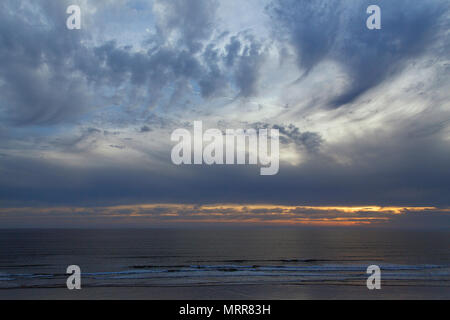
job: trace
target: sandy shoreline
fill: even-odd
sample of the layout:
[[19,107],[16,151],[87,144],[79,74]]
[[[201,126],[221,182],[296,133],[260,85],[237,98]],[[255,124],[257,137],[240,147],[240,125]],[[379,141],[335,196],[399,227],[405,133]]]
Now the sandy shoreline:
[[232,285],[226,286],[181,287],[91,287],[76,291],[70,291],[64,288],[4,289],[0,290],[0,300],[32,299],[45,300],[61,299],[66,300],[78,300],[82,299],[95,300],[111,299],[116,300],[238,300],[258,300],[283,299],[287,300],[334,299],[354,300],[361,299],[446,299],[450,299],[450,292],[449,287],[391,286],[386,286],[379,290],[369,290],[363,286],[313,285]]

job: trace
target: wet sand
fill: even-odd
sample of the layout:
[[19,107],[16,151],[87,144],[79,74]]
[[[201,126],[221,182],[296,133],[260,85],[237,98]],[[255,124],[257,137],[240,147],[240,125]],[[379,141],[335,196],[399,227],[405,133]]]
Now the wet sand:
[[390,286],[385,286],[380,290],[369,290],[363,286],[322,285],[234,285],[224,286],[188,287],[91,287],[73,291],[63,288],[4,289],[0,290],[0,300],[22,299],[55,300],[53,299],[72,300],[86,299],[91,300],[166,300],[276,300],[280,299],[287,300],[334,299],[354,300],[365,299],[393,299],[398,300],[421,299],[450,299],[450,287]]

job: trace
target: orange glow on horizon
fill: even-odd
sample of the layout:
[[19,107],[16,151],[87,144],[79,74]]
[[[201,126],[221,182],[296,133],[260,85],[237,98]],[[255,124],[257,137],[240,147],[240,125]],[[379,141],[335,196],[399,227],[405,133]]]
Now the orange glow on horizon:
[[18,216],[32,215],[34,217],[39,217],[51,219],[55,218],[84,220],[95,219],[107,222],[122,223],[157,224],[166,223],[170,224],[193,223],[240,224],[285,225],[349,226],[362,225],[372,225],[386,223],[396,216],[412,213],[426,213],[431,212],[450,213],[450,208],[399,206],[322,206],[292,206],[268,204],[207,204],[203,205],[185,204],[160,203],[158,204],[141,204],[95,207],[69,207],[25,208],[0,208],[0,218],[11,215]]

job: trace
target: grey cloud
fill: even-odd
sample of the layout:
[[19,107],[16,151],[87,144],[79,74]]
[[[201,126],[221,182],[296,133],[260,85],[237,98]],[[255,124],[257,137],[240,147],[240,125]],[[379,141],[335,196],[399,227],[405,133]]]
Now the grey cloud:
[[[244,33],[239,35],[231,36],[228,43],[225,47],[225,53],[220,54],[219,49],[214,46],[214,43],[208,45],[203,53],[203,59],[207,69],[199,83],[202,89],[202,93],[205,97],[209,97],[216,93],[220,95],[231,86],[235,86],[238,90],[238,96],[245,97],[253,96],[257,94],[256,90],[259,73],[265,54],[265,47],[250,35]],[[231,73],[233,81],[230,84],[229,77]]]
[[98,64],[104,66],[101,70],[95,71],[100,74],[112,84],[117,85],[122,82],[130,80],[135,86],[144,86],[148,91],[150,98],[149,103],[158,101],[161,96],[163,89],[182,78],[194,80],[200,76],[202,70],[198,60],[186,51],[180,51],[173,49],[163,47],[155,50],[150,50],[146,53],[138,53],[132,52],[128,49],[118,47],[114,42],[110,42],[95,49]]
[[[67,67],[66,62],[79,45],[80,33],[68,33],[65,27],[65,11],[68,1],[41,1],[39,10],[33,10],[26,6],[22,6],[22,1],[3,1],[0,6],[0,58],[2,62],[0,66],[0,78],[5,83],[0,88],[0,94],[3,100],[0,106],[7,115],[6,120],[19,125],[34,124],[52,124],[77,115],[86,110],[93,97],[89,95],[89,91],[83,78],[71,75],[71,69]],[[46,25],[41,22],[47,19],[51,21]]]
[[423,229],[430,228],[439,228],[447,231],[450,226],[450,213],[448,209],[446,210],[443,208],[436,210],[428,210],[421,212],[409,212],[406,214],[392,217],[392,220],[389,225],[394,228],[413,228],[417,229],[419,228]]
[[[0,78],[5,83],[0,89],[4,101],[0,106],[6,115],[4,119],[16,125],[47,125],[77,121],[83,114],[93,111],[97,107],[112,104],[127,107],[130,111],[135,106],[150,106],[160,103],[183,105],[196,93],[187,88],[193,83],[198,83],[204,98],[210,98],[222,94],[235,85],[242,97],[256,93],[256,86],[262,55],[261,45],[248,35],[232,38],[231,43],[225,53],[220,53],[211,37],[217,2],[198,0],[192,1],[159,2],[163,12],[158,12],[157,33],[147,42],[146,51],[137,52],[129,45],[119,45],[113,40],[90,48],[84,40],[90,40],[88,31],[70,31],[65,28],[65,10],[69,2],[44,0],[32,4],[30,10],[21,9],[20,2],[6,1],[1,3],[0,24],[0,57],[2,61],[0,68]],[[173,32],[179,33],[181,43],[171,44],[166,37]],[[121,89],[112,99],[106,92]],[[235,49],[237,42],[241,52]],[[43,26],[41,20],[49,22]],[[220,37],[229,36],[223,33]]]
[[280,142],[284,144],[294,143],[298,146],[305,149],[310,152],[320,151],[319,150],[324,141],[320,134],[316,132],[312,132],[308,131],[302,133],[299,128],[292,124],[286,125],[273,124],[273,125],[265,123],[256,123],[252,125],[255,129],[266,128],[270,128],[279,130],[280,136]]
[[318,63],[328,55],[332,47],[338,31],[339,17],[342,12],[340,5],[340,1],[308,1],[282,0],[274,3],[269,6],[271,14],[276,20],[281,28],[280,32],[287,30],[291,40],[298,52],[298,61],[300,65],[307,73]]
[[[102,202],[106,204],[111,203],[180,202],[189,203],[270,203],[296,205],[300,203],[306,205],[375,205],[390,206],[394,205],[447,206],[450,192],[448,161],[450,157],[448,144],[434,136],[408,141],[398,133],[379,133],[336,145],[326,153],[311,153],[300,166],[294,166],[281,162],[279,174],[269,177],[260,177],[258,166],[173,166],[170,160],[170,148],[152,156],[160,156],[166,165],[165,170],[138,163],[128,166],[106,162],[102,167],[74,167],[60,163],[48,162],[44,159],[28,159],[12,155],[2,158],[2,170],[0,174],[0,199],[4,204],[13,201],[25,203],[39,202],[45,204],[76,204],[81,201],[88,203]],[[351,163],[338,163],[333,155],[349,157]]]
[[[0,3],[0,94],[2,153],[0,176],[0,200],[3,205],[99,204],[159,202],[212,203],[224,202],[335,205],[449,205],[450,182],[447,114],[441,111],[445,105],[448,67],[441,73],[439,92],[424,93],[437,98],[427,100],[430,106],[425,112],[402,122],[388,118],[383,129],[376,132],[365,131],[361,136],[329,146],[317,132],[303,131],[295,125],[273,119],[251,126],[280,129],[282,143],[291,143],[309,152],[300,166],[281,162],[279,175],[261,178],[257,166],[172,166],[169,150],[153,150],[150,156],[167,166],[154,168],[147,163],[128,165],[111,157],[100,166],[89,166],[89,151],[96,146],[102,135],[112,135],[117,131],[106,131],[97,121],[68,138],[71,128],[67,128],[61,139],[49,139],[46,143],[69,158],[87,160],[81,165],[48,159],[45,153],[26,152],[28,147],[42,142],[19,130],[28,125],[42,126],[74,122],[97,106],[130,105],[107,125],[122,128],[125,121],[132,121],[134,131],[166,130],[180,124],[148,111],[149,106],[159,103],[184,105],[183,96],[197,93],[185,92],[189,85],[200,91],[203,98],[212,99],[226,94],[242,97],[257,95],[257,83],[267,46],[245,33],[234,34],[224,33],[215,40],[210,28],[215,14],[215,5],[197,0],[191,8],[186,5],[187,1],[162,4],[167,15],[158,25],[159,30],[139,51],[113,40],[90,47],[83,42],[90,36],[83,32],[68,32],[64,27],[66,1],[50,1],[28,2],[34,9],[20,9],[20,1],[5,0]],[[345,2],[315,1],[281,2],[273,9],[287,34],[297,50],[299,66],[308,73],[323,60],[332,59],[339,62],[353,79],[351,86],[341,97],[328,97],[334,106],[346,103],[385,80],[402,68],[409,58],[422,54],[433,41],[449,41],[439,36],[443,27],[432,29],[441,16],[435,10],[443,1],[432,0],[425,2],[380,2],[383,10],[383,32],[365,30],[365,1],[351,7]],[[180,43],[173,45],[164,36],[172,32],[181,32]],[[433,55],[448,55],[444,42]],[[182,26],[198,11],[198,16],[185,31]],[[103,97],[104,90],[118,92],[114,98]],[[114,139],[104,144],[113,147],[122,145]],[[38,26],[42,17],[50,25]],[[139,7],[139,2],[130,5]]]
[[237,85],[240,89],[240,95],[246,97],[254,95],[256,92],[256,86],[258,78],[258,72],[263,58],[263,54],[261,51],[261,45],[257,43],[257,42],[250,38],[251,39],[251,43],[243,49],[243,52],[236,63],[235,78]]
[[192,53],[202,50],[202,42],[210,37],[214,27],[215,15],[218,5],[217,0],[198,0],[186,1],[182,0],[166,1],[156,0],[157,4],[162,7],[163,14],[158,16],[158,27],[163,36],[166,38],[173,32],[178,32],[181,36],[179,46],[185,45]]
[[282,135],[282,141],[285,143],[293,142],[298,145],[305,147],[309,151],[317,151],[320,147],[324,140],[322,139],[321,135],[315,132],[300,132],[298,128],[291,124],[288,126],[273,125],[273,129],[278,129]]
[[110,145],[111,148],[120,149],[121,150],[127,148],[125,146],[117,145]]
[[96,128],[89,128],[87,129],[88,133],[99,133],[102,131]]
[[229,88],[229,84],[226,75],[223,71],[220,65],[221,57],[217,49],[213,43],[208,45],[202,55],[203,60],[207,70],[199,81],[200,86],[202,95],[207,98],[211,97],[215,94],[222,94]]
[[152,130],[149,126],[144,125],[146,126],[142,126],[140,130],[141,133],[153,131]]
[[305,76],[319,63],[327,59],[335,60],[345,67],[351,79],[350,87],[337,97],[330,97],[330,106],[335,107],[351,102],[369,89],[376,86],[394,74],[400,71],[407,65],[410,58],[415,57],[423,53],[438,39],[449,42],[432,34],[441,29],[438,27],[449,8],[447,1],[434,0],[412,4],[410,1],[376,1],[382,12],[382,29],[374,31],[366,28],[365,22],[367,18],[366,9],[373,1],[360,0],[349,3],[336,0],[329,1],[285,0],[278,0],[270,9],[271,14],[278,23],[280,33],[287,32],[289,36],[289,40],[297,50],[299,66],[305,71]]
[[232,66],[237,58],[241,49],[241,43],[237,37],[233,36],[230,40],[229,44],[226,45],[227,54],[225,59],[227,67],[228,66]]

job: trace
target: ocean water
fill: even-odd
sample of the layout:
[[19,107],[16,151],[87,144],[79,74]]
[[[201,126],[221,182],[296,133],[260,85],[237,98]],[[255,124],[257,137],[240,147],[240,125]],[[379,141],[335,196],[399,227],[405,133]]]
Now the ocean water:
[[79,265],[82,271],[82,288],[149,287],[194,287],[217,286],[270,285],[284,286],[295,285],[321,286],[325,285],[344,286],[366,286],[367,275],[366,270],[369,265],[378,265],[381,269],[382,286],[402,286],[406,288],[441,287],[447,294],[450,290],[450,231],[409,231],[365,229],[321,228],[313,229],[270,227],[264,228],[236,228],[85,230],[0,230],[0,291],[4,293],[11,289],[66,288],[66,268],[70,265]]

